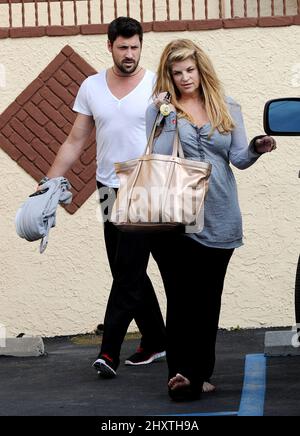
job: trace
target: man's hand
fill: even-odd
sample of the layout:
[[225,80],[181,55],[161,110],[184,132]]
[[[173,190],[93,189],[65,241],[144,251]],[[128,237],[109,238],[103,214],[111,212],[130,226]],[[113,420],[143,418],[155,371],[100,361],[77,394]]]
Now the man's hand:
[[43,188],[44,183],[40,184],[39,183],[36,187],[36,192],[41,190],[45,188]]
[[274,138],[270,136],[263,136],[265,137],[256,140],[255,143],[255,151],[256,149],[257,153],[262,154],[266,153],[271,152],[277,148],[276,142]]

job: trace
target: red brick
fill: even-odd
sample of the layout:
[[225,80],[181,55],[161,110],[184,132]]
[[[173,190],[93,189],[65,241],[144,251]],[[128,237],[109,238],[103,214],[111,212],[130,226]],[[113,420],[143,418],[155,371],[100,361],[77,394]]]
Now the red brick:
[[293,18],[293,22],[295,25],[299,25],[300,23],[300,15],[295,16]]
[[41,156],[39,155],[35,161],[35,166],[42,171],[43,174],[46,174],[48,171],[50,166],[48,162]]
[[219,29],[223,27],[223,21],[220,19],[209,19],[207,20],[189,20],[187,23],[187,28],[189,31],[208,30],[215,29]]
[[9,36],[9,29],[7,28],[0,28],[0,39],[4,38],[8,38]]
[[[46,129],[53,137],[59,144],[62,144],[65,140],[67,137],[61,130],[57,128],[53,122],[51,122],[46,125]],[[54,141],[51,141],[51,145],[53,142]]]
[[54,154],[56,155],[61,145],[61,144],[56,141],[53,140],[49,145],[49,149],[53,151]]
[[[42,100],[43,99],[41,95],[39,94],[41,93],[36,93],[31,100],[31,102],[37,106]],[[41,90],[42,92],[43,87]]]
[[75,97],[76,97],[79,89],[79,85],[78,85],[74,82],[72,82],[68,87],[69,92]]
[[55,110],[48,102],[44,101],[42,101],[39,106],[39,107],[46,116],[56,124],[59,128],[63,128],[66,124],[67,122],[58,111]]
[[7,124],[7,123],[11,118],[13,116],[22,108],[15,102],[12,103],[12,104],[8,106],[6,110],[0,115],[0,129]]
[[94,163],[86,167],[84,171],[80,174],[80,179],[81,179],[86,183],[88,183],[91,179],[95,180],[96,174],[96,164],[94,161]]
[[44,128],[40,127],[33,119],[28,117],[25,121],[25,125],[35,134],[35,136],[42,140],[44,143],[48,144],[50,143],[52,139],[47,133]]
[[70,205],[64,206],[64,209],[70,214],[72,215],[80,208],[72,202]]
[[66,135],[70,135],[69,134],[72,128],[72,124],[69,123],[65,125],[63,129],[63,130]]
[[181,20],[183,21],[176,20],[172,21],[172,20],[168,21],[162,21],[154,22],[153,25],[153,31],[158,32],[162,32],[179,31],[183,31],[187,30],[187,21]]
[[88,147],[84,152],[81,157],[81,162],[85,165],[89,165],[96,157],[96,144],[94,143]]
[[42,126],[43,126],[48,122],[48,118],[42,113],[40,109],[30,102],[25,106],[24,107],[25,111],[37,122]]
[[64,117],[64,118],[72,124],[73,124],[76,118],[76,114],[70,109],[66,106],[64,105],[60,108],[60,112]]
[[9,125],[7,124],[1,131],[3,135],[7,138],[9,138],[13,132],[13,131]]
[[252,27],[256,27],[258,22],[257,18],[234,18],[230,19],[224,19],[223,22],[223,27],[226,28],[241,28]]
[[18,38],[37,37],[41,37],[46,35],[46,32],[45,27],[41,26],[37,27],[33,27],[27,26],[25,27],[20,27],[10,28],[9,30],[9,34],[10,38]]
[[28,143],[30,143],[34,137],[34,136],[31,131],[26,128],[23,123],[20,122],[17,118],[13,118],[10,123],[10,126]]
[[143,30],[144,32],[148,32],[153,31],[153,22],[145,22],[143,23],[142,24]]
[[60,84],[66,87],[67,87],[72,83],[72,79],[66,74],[61,70],[59,70],[55,73],[54,77]]
[[283,17],[277,16],[279,17],[263,17],[259,18],[258,23],[259,26],[262,27],[273,27],[284,26],[288,26],[292,25],[294,21],[293,17],[289,16]]
[[10,157],[12,159],[16,161],[22,156],[22,153],[10,142],[0,133],[0,146]]
[[91,180],[88,184],[86,184],[84,188],[80,190],[80,192],[74,197],[73,201],[76,205],[80,207],[95,191],[96,189],[96,184],[95,180]]
[[80,26],[68,26],[55,25],[51,26],[47,26],[46,29],[46,34],[49,36],[63,36],[76,35],[80,33]]
[[80,163],[79,159],[72,167],[72,171],[77,175],[78,175],[83,172],[83,171],[86,167]]
[[37,154],[29,144],[20,136],[17,133],[13,133],[13,135],[11,135],[10,140],[30,161],[34,161],[36,159],[37,155]]
[[32,147],[48,162],[51,166],[55,158],[55,154],[43,143],[37,139],[34,139],[32,142]]
[[74,99],[74,97],[61,85],[53,78],[51,78],[47,83],[48,87],[54,92],[54,94],[60,98],[69,106],[73,103]]
[[22,156],[18,161],[17,163],[29,174],[37,181],[39,181],[44,175],[44,174],[41,170],[36,167],[24,156]]
[[87,25],[82,25],[80,26],[80,30],[81,34],[85,35],[100,34],[107,34],[108,26],[107,24],[85,24]]
[[67,45],[62,49],[61,53],[62,52],[66,57],[70,57],[74,52],[74,51],[71,46]]
[[27,117],[29,115],[22,109],[16,114],[18,115],[16,115],[19,120],[23,122]]
[[[78,191],[76,190],[74,186],[72,186],[72,183],[71,186],[71,191],[73,195],[73,198],[76,194],[77,196]],[[73,175],[73,172],[71,172],[73,171],[69,172],[69,175],[72,179]],[[68,179],[70,182],[71,183],[71,182],[70,179]]]
[[83,181],[70,170],[70,171],[67,172],[66,177],[70,180],[71,184],[77,191],[81,191],[83,189],[84,185]]
[[81,57],[81,56],[74,52],[70,58],[69,59],[86,77],[97,73],[98,72]]
[[70,76],[73,80],[77,82],[78,86],[79,85],[85,80],[86,76],[79,71],[72,63],[68,62],[67,62],[62,66],[62,70]]
[[67,58],[61,53],[59,53],[47,67],[40,73],[39,78],[43,81],[45,82],[51,78],[53,74],[57,71],[66,60]]
[[30,100],[37,91],[44,85],[42,81],[38,79],[35,79],[21,94],[17,97],[16,102],[22,106],[29,100]]
[[59,109],[63,104],[63,101],[56,96],[48,87],[44,87],[41,91],[41,96],[51,104],[55,109]]

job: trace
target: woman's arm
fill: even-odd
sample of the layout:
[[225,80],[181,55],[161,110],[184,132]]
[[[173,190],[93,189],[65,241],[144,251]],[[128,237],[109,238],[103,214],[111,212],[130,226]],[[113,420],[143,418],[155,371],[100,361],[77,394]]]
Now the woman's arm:
[[232,137],[229,155],[229,159],[232,164],[239,169],[245,169],[249,167],[255,163],[260,156],[261,155],[255,152],[253,140],[249,144],[247,139],[245,127],[240,105],[234,102],[229,105],[231,115],[235,124],[235,128],[231,133]]
[[241,107],[233,101],[229,102],[230,112],[235,124],[235,128],[232,132],[232,138],[229,156],[230,162],[236,167],[241,170],[246,169],[255,163],[262,154],[272,151],[276,148],[276,143],[274,139],[265,135],[260,135],[253,138],[249,144],[246,136],[246,132]]

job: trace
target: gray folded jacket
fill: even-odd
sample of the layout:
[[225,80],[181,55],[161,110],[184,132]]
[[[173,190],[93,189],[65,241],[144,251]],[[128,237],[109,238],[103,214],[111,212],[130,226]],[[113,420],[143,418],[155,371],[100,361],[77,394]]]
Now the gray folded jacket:
[[56,223],[56,212],[58,204],[70,204],[72,200],[72,194],[70,191],[71,186],[68,180],[63,177],[60,177],[51,179],[42,185],[40,190],[29,196],[25,203],[18,209],[15,219],[16,232],[20,237],[25,239],[30,242],[42,239],[40,245],[40,253],[43,253],[47,247],[50,228],[54,227]]

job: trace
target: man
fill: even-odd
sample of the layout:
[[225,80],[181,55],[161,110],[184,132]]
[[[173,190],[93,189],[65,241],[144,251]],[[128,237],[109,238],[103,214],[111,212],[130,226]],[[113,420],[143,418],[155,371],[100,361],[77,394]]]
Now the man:
[[[47,174],[47,178],[63,176],[72,166],[81,154],[95,125],[96,128],[97,156],[97,171],[96,176],[104,218],[107,218],[107,210],[104,205],[108,197],[113,198],[119,186],[119,182],[114,169],[114,163],[135,158],[143,154],[146,145],[145,118],[146,109],[150,102],[155,78],[155,74],[139,66],[142,47],[143,31],[139,22],[131,18],[119,17],[108,26],[108,49],[112,55],[113,63],[112,67],[88,78],[81,85],[73,108],[78,114],[68,138],[61,147],[52,166]],[[126,260],[131,250],[138,254],[140,249],[149,260],[150,250],[141,235],[121,233],[109,220],[104,220],[104,234],[108,258],[114,281],[106,310],[103,338],[101,352],[93,367],[104,377],[115,376],[119,361],[120,348],[127,330],[128,322],[134,318],[142,335],[140,347],[134,355],[127,359],[125,363],[129,365],[148,364],[165,356],[166,339],[164,322],[154,290],[146,271],[147,265],[145,264],[142,271],[135,271],[135,265],[123,261],[122,265],[126,264],[126,271],[119,271],[117,259],[121,257]],[[122,290],[118,285],[120,276],[129,272],[129,276],[126,303],[122,298]]]

